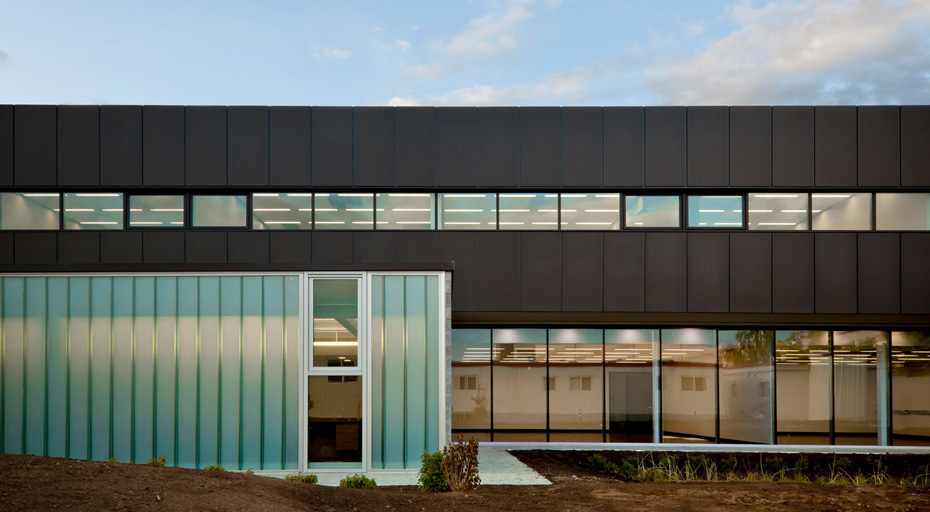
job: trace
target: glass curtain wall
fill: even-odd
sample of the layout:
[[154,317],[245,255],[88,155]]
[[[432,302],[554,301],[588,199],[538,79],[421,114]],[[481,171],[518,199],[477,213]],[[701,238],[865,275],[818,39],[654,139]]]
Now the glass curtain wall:
[[801,444],[824,445],[831,444],[831,425],[833,405],[832,385],[833,371],[831,340],[831,332],[811,330],[775,331],[777,402],[777,440],[779,444]]
[[493,426],[495,430],[494,441],[547,441],[547,392],[556,385],[556,381],[549,378],[547,364],[547,331],[543,329],[493,329],[492,334],[492,369],[494,388],[493,399]]
[[930,445],[930,389],[930,331],[892,331],[891,346],[892,366],[891,370],[893,445],[925,446]]
[[886,403],[887,380],[879,376],[888,370],[888,333],[880,331],[833,331],[834,357],[834,408],[836,444],[869,445],[880,444],[880,431],[886,429],[888,418],[880,410],[880,405]]
[[774,443],[772,413],[774,386],[773,341],[774,332],[766,330],[720,330],[718,334],[719,367],[718,371],[719,385],[718,391],[719,437],[721,442],[744,442],[770,444]]
[[659,330],[636,329],[607,329],[604,334],[605,344],[605,367],[606,387],[604,406],[607,418],[607,426],[606,430],[608,442],[628,442],[645,443],[654,441],[654,413],[657,409],[655,401],[658,397],[654,395],[653,390],[658,368],[655,364],[658,352]]
[[602,406],[604,398],[603,339],[604,331],[600,329],[551,329],[549,333],[548,358],[549,384],[548,395],[550,440],[568,442],[602,442],[604,411]]
[[714,442],[716,438],[716,366],[717,360],[716,331],[707,329],[662,329],[661,334],[662,398],[662,419],[663,439],[667,442],[690,443]]
[[452,346],[451,369],[452,378],[451,395],[451,410],[453,426],[467,438],[474,438],[480,441],[490,441],[491,417],[491,331],[487,329],[454,329],[452,333]]

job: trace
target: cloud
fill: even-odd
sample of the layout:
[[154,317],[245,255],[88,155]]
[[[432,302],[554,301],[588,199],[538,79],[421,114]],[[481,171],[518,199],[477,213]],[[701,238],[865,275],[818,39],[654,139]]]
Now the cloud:
[[2,50],[0,50],[0,65],[7,64],[9,61],[9,54]]
[[402,39],[396,39],[395,41],[395,45],[399,48],[400,48],[404,50],[409,49],[410,45],[409,41]]
[[318,60],[327,59],[332,59],[334,60],[351,58],[353,55],[352,51],[344,49],[327,47],[313,53],[313,54]]
[[820,0],[796,1],[778,0],[757,8],[746,2],[732,6],[728,12],[737,29],[687,58],[665,62],[646,71],[650,81],[664,104],[694,104],[876,103],[930,102],[930,53],[927,35],[930,7],[928,0],[897,2],[877,0],[834,1]]

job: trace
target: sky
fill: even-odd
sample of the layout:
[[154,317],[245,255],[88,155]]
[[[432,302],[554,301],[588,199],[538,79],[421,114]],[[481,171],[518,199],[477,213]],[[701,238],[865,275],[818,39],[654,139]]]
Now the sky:
[[157,2],[114,0],[0,0],[0,103],[247,105],[653,105],[930,104],[930,0],[700,0],[453,0],[435,1],[161,0]]

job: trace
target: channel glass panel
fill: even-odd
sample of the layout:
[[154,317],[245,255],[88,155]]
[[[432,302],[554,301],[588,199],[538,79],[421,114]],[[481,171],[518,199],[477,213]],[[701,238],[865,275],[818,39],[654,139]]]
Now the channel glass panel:
[[100,230],[123,229],[123,193],[65,193],[63,197],[64,228],[74,230]]
[[60,193],[11,193],[0,193],[0,230],[59,230],[60,198]]

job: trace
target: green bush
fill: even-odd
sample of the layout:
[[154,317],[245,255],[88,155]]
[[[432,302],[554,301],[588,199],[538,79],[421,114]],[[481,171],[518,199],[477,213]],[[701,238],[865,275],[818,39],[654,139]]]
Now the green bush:
[[216,464],[212,465],[209,465],[203,468],[206,471],[216,471],[223,472],[227,471],[220,465]]
[[150,466],[163,467],[166,465],[166,460],[164,456],[160,456],[162,457],[147,459],[149,460],[145,463]]
[[318,481],[317,475],[313,474],[304,474],[299,472],[297,473],[289,474],[285,476],[285,480],[305,483],[312,484],[316,484]]
[[118,462],[116,458],[112,457],[109,457],[106,462],[109,463],[116,463]]
[[766,473],[771,474],[776,474],[780,473],[786,469],[784,460],[781,457],[775,456],[768,458],[764,459],[761,465],[761,470]]
[[801,454],[795,461],[792,467],[792,473],[797,476],[803,475],[807,471],[809,466],[809,462],[807,457]]
[[339,487],[358,489],[373,489],[377,487],[376,481],[363,475],[357,474],[348,476],[339,481]]
[[726,458],[720,460],[718,464],[719,470],[722,474],[734,473],[736,471],[738,464],[737,458],[733,455],[730,455]]
[[252,475],[254,475],[255,474],[253,470],[250,468],[246,470],[245,474]]
[[421,490],[436,492],[446,492],[451,490],[446,480],[442,467],[443,455],[441,451],[430,454],[425,450],[421,456],[421,467],[418,474],[418,483]]

